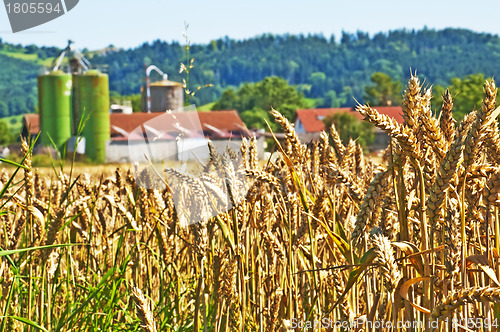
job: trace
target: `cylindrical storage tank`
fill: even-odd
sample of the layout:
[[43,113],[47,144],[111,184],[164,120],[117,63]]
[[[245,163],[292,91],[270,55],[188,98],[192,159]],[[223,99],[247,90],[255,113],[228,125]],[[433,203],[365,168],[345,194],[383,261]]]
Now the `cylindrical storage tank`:
[[78,97],[74,104],[79,108],[75,110],[75,117],[81,118],[85,121],[83,132],[86,141],[85,148],[86,155],[96,162],[105,162],[106,158],[105,151],[106,142],[110,139],[110,127],[109,84],[108,75],[95,70],[90,70],[81,75],[75,76],[77,90],[75,95]]
[[53,146],[53,142],[59,150],[62,148],[71,135],[71,110],[72,98],[71,94],[72,90],[72,76],[61,71],[54,71],[47,74],[38,76],[38,89],[41,136],[41,143],[46,146]]
[[72,97],[72,135],[79,135],[78,131],[79,125],[80,127],[80,123],[86,119],[82,119],[80,100],[80,88],[79,77],[82,75],[75,75],[74,73],[72,84],[73,82]]
[[[151,112],[165,112],[166,110],[181,111],[184,105],[184,90],[181,83],[168,80],[163,80],[150,84],[151,102]],[[143,111],[147,111],[147,89],[145,86],[142,90]]]

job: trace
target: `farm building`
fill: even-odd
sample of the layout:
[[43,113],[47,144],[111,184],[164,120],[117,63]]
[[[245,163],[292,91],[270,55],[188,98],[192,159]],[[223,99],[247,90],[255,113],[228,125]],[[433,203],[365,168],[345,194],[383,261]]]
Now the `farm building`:
[[[106,68],[96,68],[80,53],[72,47],[72,41],[68,41],[68,45],[60,54],[51,70],[46,69],[38,77],[38,98],[39,114],[28,114],[24,116],[22,133],[24,137],[32,137],[40,135],[40,151],[74,151],[87,156],[95,162],[162,162],[166,160],[203,160],[209,158],[210,142],[220,152],[224,152],[229,146],[234,151],[239,151],[243,137],[259,136],[249,131],[235,110],[199,112],[184,107],[184,91],[183,84],[168,80],[168,75],[154,65],[145,66],[146,84],[142,89],[142,113],[133,113],[132,105],[110,105],[109,78]],[[258,157],[263,158],[264,137],[257,140]],[[162,81],[151,82],[150,75],[154,71],[161,75]],[[67,55],[69,66],[62,64]]]
[[[128,162],[132,161],[143,162],[148,158],[154,161],[167,160],[176,160],[203,159],[207,158],[207,139],[209,139],[219,152],[223,152],[228,146],[237,151],[243,137],[255,136],[247,128],[236,111],[232,110],[225,111],[154,113],[136,113],[130,114],[114,113],[110,114],[110,139],[106,143],[105,148],[106,162]],[[23,119],[23,135],[35,137],[40,131],[39,114],[26,114]],[[259,158],[263,158],[263,139],[257,139]]]
[[[363,120],[363,116],[353,108],[319,108],[317,109],[298,109],[294,123],[295,125],[295,130],[302,142],[306,143],[319,139],[321,131],[326,130],[325,126],[324,119],[332,115],[340,113],[348,113],[361,120]],[[402,108],[399,106],[382,106],[380,107],[374,107],[382,114],[384,114],[393,118],[399,123],[403,123]],[[370,148],[374,150],[384,149],[389,143],[389,138],[387,134],[379,129],[375,127],[375,138]],[[337,128],[338,130],[342,130],[341,128]]]

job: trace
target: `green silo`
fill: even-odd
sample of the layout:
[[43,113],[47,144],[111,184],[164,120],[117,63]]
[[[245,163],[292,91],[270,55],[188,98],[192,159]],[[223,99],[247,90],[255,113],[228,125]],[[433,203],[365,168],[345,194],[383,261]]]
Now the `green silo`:
[[[75,83],[74,100],[74,117],[75,121],[86,120],[83,135],[85,138],[86,154],[92,159],[98,162],[105,162],[106,158],[105,153],[105,149],[106,141],[110,139],[109,88],[109,84],[108,75],[95,70],[90,70],[81,75],[74,76]],[[75,129],[79,125],[75,123]]]
[[38,88],[41,135],[41,143],[46,146],[52,146],[52,140],[59,150],[61,149],[71,135],[71,129],[72,79],[71,75],[67,74],[62,71],[58,70],[38,77]]
[[80,82],[79,78],[82,77],[79,75],[73,75],[73,79],[72,102],[72,132],[73,136],[78,134],[78,130],[80,123],[80,121],[84,121],[86,119],[82,119],[80,99]]

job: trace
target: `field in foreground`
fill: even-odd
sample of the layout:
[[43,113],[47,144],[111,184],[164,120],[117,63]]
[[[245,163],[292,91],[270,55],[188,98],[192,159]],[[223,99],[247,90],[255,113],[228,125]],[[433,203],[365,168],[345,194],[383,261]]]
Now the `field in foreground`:
[[[359,106],[358,111],[393,138],[381,165],[374,165],[355,142],[343,145],[334,127],[316,145],[301,145],[288,121],[276,111],[271,112],[288,137],[278,148],[283,157],[264,165],[257,162],[254,141],[245,141],[240,151],[213,156],[198,179],[175,169],[165,170],[166,182],[141,169],[110,172],[100,175],[53,173],[51,178],[31,170],[29,146],[24,143],[24,168],[17,171],[23,176],[21,182],[11,181],[14,169],[1,173],[0,214],[1,331],[139,331],[285,331],[289,328],[312,331],[355,330],[365,324],[383,331],[400,330],[413,331],[474,329],[481,324],[487,329],[496,330],[500,296],[499,272],[500,222],[498,211],[500,184],[500,141],[495,108],[497,90],[493,82],[486,82],[483,105],[456,125],[452,117],[452,99],[447,92],[437,118],[430,110],[430,91],[422,88],[417,78],[412,76],[404,95],[404,124],[400,125],[367,106]],[[56,246],[42,249],[30,249],[41,246]]]

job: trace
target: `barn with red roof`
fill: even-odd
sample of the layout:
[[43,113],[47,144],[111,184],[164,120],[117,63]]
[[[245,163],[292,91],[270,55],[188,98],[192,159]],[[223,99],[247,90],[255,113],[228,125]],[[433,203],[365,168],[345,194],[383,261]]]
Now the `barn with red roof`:
[[[198,112],[194,111],[182,112],[135,113],[131,114],[115,113],[110,113],[110,127],[111,137],[106,146],[106,162],[117,162],[142,161],[146,158],[162,160],[170,159],[174,160],[194,158],[193,153],[189,154],[188,150],[197,148],[200,144],[204,147],[198,150],[196,157],[205,159],[207,139],[211,141],[218,151],[223,151],[229,146],[239,151],[239,145],[243,137],[258,136],[258,133],[250,132],[236,110],[224,110],[222,111]],[[38,114],[26,114],[23,118],[23,136],[30,136],[35,137],[40,131],[40,123]],[[259,157],[263,157],[263,139],[257,139]],[[143,151],[149,151],[152,156],[145,156]]]

